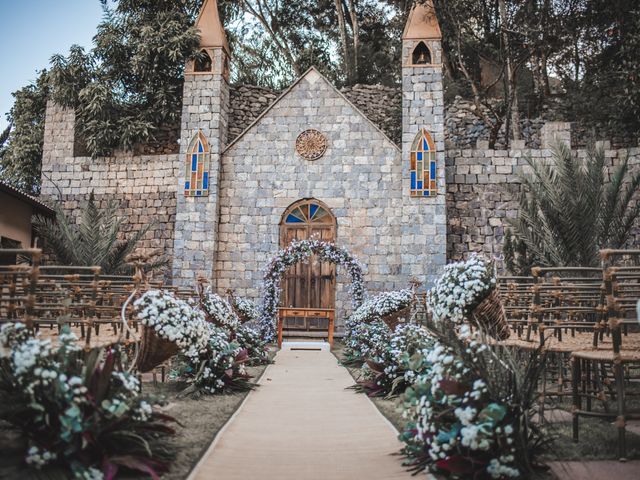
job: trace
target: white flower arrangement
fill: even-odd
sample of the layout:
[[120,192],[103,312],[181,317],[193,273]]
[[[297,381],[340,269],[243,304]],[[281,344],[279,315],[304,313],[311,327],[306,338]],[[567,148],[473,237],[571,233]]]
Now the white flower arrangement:
[[434,342],[433,336],[422,326],[414,323],[406,323],[397,325],[395,330],[388,335],[381,337],[379,343],[371,345],[366,356],[367,362],[363,365],[361,374],[364,381],[359,384],[371,395],[381,395],[401,392],[414,382],[419,374],[423,373],[423,362],[413,360],[416,354],[424,356],[429,352]]
[[405,289],[397,291],[384,292],[367,299],[349,318],[349,323],[354,324],[369,322],[375,319],[379,319],[385,316],[392,314],[409,306],[414,296],[413,289]]
[[240,345],[240,347],[245,349],[249,358],[248,363],[255,365],[260,365],[268,362],[268,351],[267,349],[261,333],[257,328],[249,324],[243,324],[237,329],[235,341]]
[[201,302],[204,310],[211,320],[219,326],[227,329],[234,332],[240,325],[240,320],[229,303],[223,298],[217,294],[213,293],[210,287],[208,287],[202,296]]
[[123,352],[117,347],[91,350],[85,358],[77,337],[65,325],[56,343],[36,337],[22,324],[9,323],[0,327],[0,342],[9,352],[0,359],[0,368],[7,374],[4,382],[0,382],[0,396],[12,395],[24,407],[19,418],[4,415],[2,419],[10,423],[28,439],[25,461],[32,468],[41,469],[52,463],[68,469],[70,474],[76,478],[103,478],[103,473],[97,467],[125,453],[126,449],[135,444],[126,442],[106,445],[96,439],[112,436],[129,437],[141,447],[137,452],[126,451],[138,465],[151,460],[154,469],[161,466],[158,447],[163,437],[172,431],[166,426],[172,419],[155,411],[154,407],[161,404],[156,398],[141,395],[139,381],[135,375],[117,370]]
[[[469,462],[469,471],[464,473],[470,477],[479,475],[478,468],[493,478],[517,478],[521,473],[514,464],[515,457],[514,428],[509,422],[509,405],[500,401],[495,401],[488,397],[487,385],[484,380],[475,376],[476,372],[450,348],[438,342],[429,350],[422,351],[428,370],[419,375],[413,386],[405,393],[403,417],[409,421],[402,438],[407,445],[403,450],[406,455],[422,463],[430,464],[438,472],[459,468],[459,461]],[[473,342],[469,349],[479,355],[487,346]]]
[[144,325],[154,329],[159,337],[174,343],[178,346],[184,355],[196,359],[207,353],[208,344],[209,326],[204,317],[204,313],[187,302],[176,298],[170,291],[150,290],[141,296],[134,304],[138,320]]
[[482,257],[473,253],[468,260],[454,263],[445,266],[443,275],[436,281],[435,285],[427,294],[427,305],[434,321],[439,322],[446,320],[458,324],[465,320],[473,309],[485,298],[496,285],[491,264]]
[[243,317],[243,322],[254,322],[258,320],[260,314],[258,308],[255,303],[248,299],[241,297],[232,296],[232,306],[236,311],[239,316]]
[[283,276],[290,267],[301,261],[306,261],[314,254],[318,256],[320,260],[344,267],[351,281],[349,288],[352,296],[352,303],[354,310],[358,309],[364,300],[365,292],[362,267],[356,258],[344,249],[338,247],[334,244],[315,239],[309,239],[300,241],[294,241],[286,248],[278,252],[271,260],[267,266],[263,280],[263,301],[261,307],[259,323],[265,342],[273,339],[276,333],[275,322],[280,299],[281,288],[280,284]]

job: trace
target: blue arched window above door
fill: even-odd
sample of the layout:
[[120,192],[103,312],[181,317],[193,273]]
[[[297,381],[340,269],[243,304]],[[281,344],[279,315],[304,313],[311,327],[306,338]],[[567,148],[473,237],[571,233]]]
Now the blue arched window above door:
[[186,171],[185,176],[184,192],[185,196],[208,196],[209,190],[210,159],[208,142],[202,131],[199,131],[192,140],[187,151],[185,162]]
[[320,204],[313,201],[305,201],[300,204],[295,206],[287,212],[284,221],[285,224],[321,224],[334,223],[335,221],[332,214]]

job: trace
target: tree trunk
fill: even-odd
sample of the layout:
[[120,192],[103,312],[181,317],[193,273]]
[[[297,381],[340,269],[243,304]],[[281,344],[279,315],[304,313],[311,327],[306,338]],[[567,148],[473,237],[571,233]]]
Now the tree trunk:
[[[517,90],[517,82],[516,73],[510,43],[509,36],[507,30],[507,16],[505,0],[499,0],[499,11],[501,24],[502,36],[505,54],[507,75],[506,90],[507,102],[510,112],[510,119],[512,135],[514,140],[520,140],[521,138]],[[508,130],[506,133],[506,141],[509,141]]]
[[352,26],[353,44],[353,80],[358,80],[359,48],[360,39],[359,36],[359,25],[356,8],[356,0],[349,0],[349,12]]
[[349,59],[349,51],[347,34],[346,29],[346,25],[344,13],[341,0],[335,0],[335,4],[338,21],[338,25],[340,33],[341,43],[343,58],[343,62],[345,69],[345,73],[349,83],[351,82],[351,67]]
[[275,30],[264,11],[269,9],[263,7],[262,3],[258,0],[256,8],[246,0],[240,0],[239,4],[244,12],[249,14],[258,20],[273,41],[277,48],[285,57],[292,67],[296,76],[302,75],[297,61],[294,57],[285,39],[281,38],[276,30]]

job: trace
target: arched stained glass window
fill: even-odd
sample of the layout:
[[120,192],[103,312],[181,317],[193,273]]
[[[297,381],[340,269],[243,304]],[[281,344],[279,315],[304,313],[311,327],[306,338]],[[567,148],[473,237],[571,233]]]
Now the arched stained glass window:
[[437,170],[435,146],[433,140],[427,130],[423,128],[418,133],[412,147],[410,155],[410,170],[411,196],[417,197],[432,196],[437,195],[437,178],[436,174]]
[[334,221],[333,217],[327,210],[317,203],[312,201],[310,202],[306,202],[296,207],[287,214],[285,218],[285,224],[311,224],[316,223],[318,224],[333,223]]
[[186,165],[185,180],[185,196],[208,196],[209,192],[209,169],[210,165],[209,144],[201,130],[192,141],[187,152],[185,164]]

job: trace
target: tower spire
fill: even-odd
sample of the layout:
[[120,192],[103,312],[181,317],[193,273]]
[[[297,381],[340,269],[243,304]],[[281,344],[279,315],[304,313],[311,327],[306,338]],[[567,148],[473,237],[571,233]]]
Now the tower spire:
[[203,48],[223,48],[228,55],[230,51],[226,35],[219,14],[217,0],[204,0],[204,1],[197,19],[195,25],[200,31],[200,46]]
[[435,39],[441,39],[442,36],[432,0],[428,0],[427,2],[419,4],[414,4],[408,18],[402,37],[403,40],[413,40],[418,39],[422,40]]

